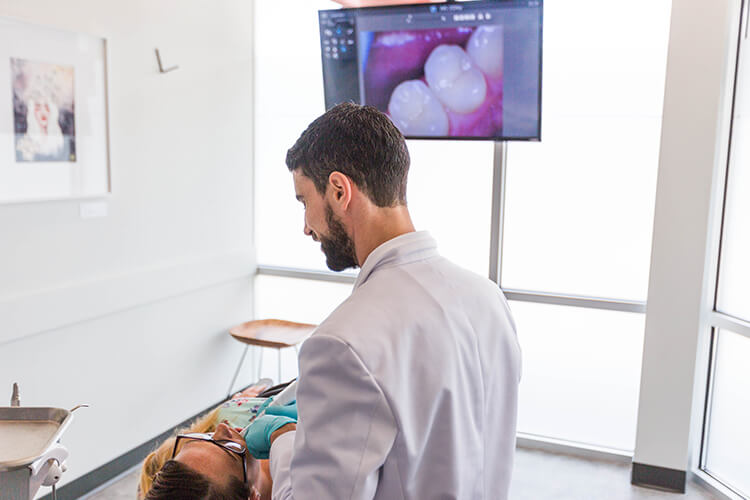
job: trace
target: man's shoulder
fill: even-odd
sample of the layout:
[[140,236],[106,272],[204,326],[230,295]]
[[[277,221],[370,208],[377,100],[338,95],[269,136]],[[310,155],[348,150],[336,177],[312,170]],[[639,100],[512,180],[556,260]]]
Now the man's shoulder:
[[368,320],[368,303],[372,305],[367,297],[368,293],[362,293],[364,290],[358,289],[348,297],[331,312],[318,326],[313,333],[313,336],[327,336],[336,338],[349,343],[348,337],[352,331],[357,329],[363,324],[367,324]]
[[386,347],[390,339],[398,334],[408,315],[404,305],[409,298],[403,296],[403,289],[392,282],[371,279],[359,286],[318,325],[311,337],[329,337],[344,343],[360,356],[367,357],[374,352],[379,352]]

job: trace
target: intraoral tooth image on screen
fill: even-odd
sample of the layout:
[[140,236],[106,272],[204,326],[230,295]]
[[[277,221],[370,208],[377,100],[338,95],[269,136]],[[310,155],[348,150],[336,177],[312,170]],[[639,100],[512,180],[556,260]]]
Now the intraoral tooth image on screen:
[[471,2],[404,5],[319,11],[319,18],[326,108],[348,101],[371,105],[386,113],[407,138],[451,138],[485,140],[540,140],[541,116],[542,0],[476,0]]
[[399,129],[407,136],[498,136],[502,129],[503,71],[503,25],[482,25],[484,26],[381,32],[361,32],[359,43],[364,87],[363,102],[374,106],[388,114]]

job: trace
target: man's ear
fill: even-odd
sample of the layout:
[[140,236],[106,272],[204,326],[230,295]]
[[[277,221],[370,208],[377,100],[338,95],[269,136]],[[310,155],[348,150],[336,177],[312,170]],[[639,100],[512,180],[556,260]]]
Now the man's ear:
[[346,175],[338,171],[334,171],[329,176],[328,182],[329,196],[330,197],[329,202],[333,205],[337,206],[341,211],[346,211],[352,198],[354,185],[350,178]]

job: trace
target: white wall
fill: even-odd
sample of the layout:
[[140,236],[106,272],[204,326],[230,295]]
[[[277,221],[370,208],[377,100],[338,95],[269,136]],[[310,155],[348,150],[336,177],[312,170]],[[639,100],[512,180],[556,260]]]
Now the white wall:
[[[0,14],[36,24],[102,36],[108,40],[112,195],[107,199],[108,217],[81,219],[78,200],[0,206],[0,406],[10,396],[11,382],[20,382],[22,404],[67,407],[86,401],[92,408],[79,411],[62,441],[72,452],[63,484],[103,464],[219,400],[225,393],[242,349],[225,333],[229,326],[251,318],[254,260],[252,234],[252,2],[241,0],[174,0],[113,2],[96,0],[0,0]],[[166,65],[180,65],[176,72],[159,75],[154,52],[159,47]]]

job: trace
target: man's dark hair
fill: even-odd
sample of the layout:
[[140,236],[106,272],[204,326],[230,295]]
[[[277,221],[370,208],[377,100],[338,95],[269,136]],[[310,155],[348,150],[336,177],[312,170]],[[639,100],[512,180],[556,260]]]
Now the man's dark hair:
[[168,460],[155,477],[151,488],[146,495],[144,500],[247,500],[251,493],[250,488],[236,477],[230,477],[227,485],[223,487],[215,484],[199,473],[185,465],[175,460]]
[[344,103],[335,106],[312,122],[286,154],[286,164],[291,172],[299,168],[304,175],[311,179],[320,195],[324,195],[330,174],[335,171],[345,174],[379,207],[389,207],[406,203],[406,184],[410,160],[404,137],[387,116],[372,106],[363,106],[352,103]]

